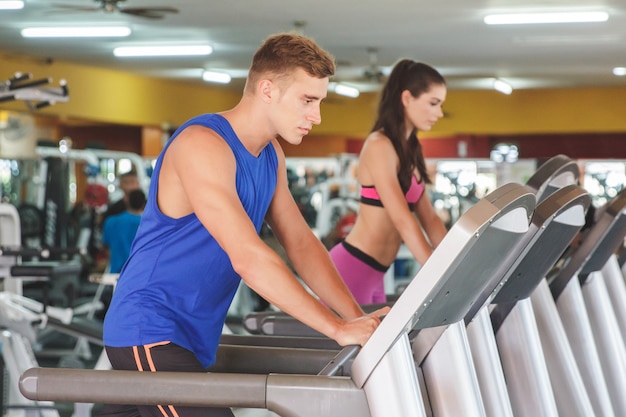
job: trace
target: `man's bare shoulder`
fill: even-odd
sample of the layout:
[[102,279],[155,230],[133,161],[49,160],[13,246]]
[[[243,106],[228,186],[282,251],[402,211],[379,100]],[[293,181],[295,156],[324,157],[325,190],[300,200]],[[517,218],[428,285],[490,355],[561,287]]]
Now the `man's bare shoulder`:
[[224,138],[214,130],[208,127],[197,125],[191,125],[181,131],[171,144],[166,155],[184,155],[185,158],[198,158],[209,157],[222,154],[226,152],[231,152],[230,148]]
[[201,140],[205,139],[210,138],[222,139],[222,140],[217,142],[224,142],[223,139],[216,131],[209,127],[201,125],[190,125],[181,131],[178,135],[174,142],[175,143],[181,139],[186,141]]
[[[235,169],[234,157],[230,148],[226,142],[218,133],[211,129],[200,125],[192,125],[180,132],[170,145],[164,156],[159,183],[159,189],[158,198],[161,209],[166,215],[176,218],[182,217],[194,211],[194,201],[199,197],[196,193],[188,194],[189,190],[210,189],[223,184],[229,184],[234,181]],[[207,191],[204,195],[213,195]]]

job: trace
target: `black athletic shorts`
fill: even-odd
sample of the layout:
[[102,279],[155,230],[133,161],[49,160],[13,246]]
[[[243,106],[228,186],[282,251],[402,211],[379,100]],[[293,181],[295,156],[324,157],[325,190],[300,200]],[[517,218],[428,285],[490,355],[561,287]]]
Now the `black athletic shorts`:
[[[114,370],[158,371],[189,372],[207,372],[191,351],[169,342],[163,342],[149,345],[125,347],[105,347],[108,358]],[[105,404],[98,416],[105,417],[233,417],[234,415],[230,408],[183,407],[168,405],[149,406],[141,405],[115,405]],[[149,391],[150,387],[147,386],[143,388]]]

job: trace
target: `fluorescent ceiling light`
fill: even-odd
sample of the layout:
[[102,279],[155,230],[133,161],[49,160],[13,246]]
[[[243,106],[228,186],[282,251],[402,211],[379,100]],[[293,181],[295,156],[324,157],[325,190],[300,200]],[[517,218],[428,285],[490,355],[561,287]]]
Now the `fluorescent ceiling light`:
[[360,95],[360,91],[355,87],[350,86],[343,84],[339,83],[335,85],[334,90],[335,93],[341,95],[349,97],[354,98],[358,97]]
[[488,25],[511,24],[531,24],[554,23],[572,23],[595,22],[603,22],[608,20],[609,16],[608,12],[596,11],[590,12],[555,12],[496,14],[485,16],[484,21]]
[[512,86],[505,82],[499,79],[495,79],[493,85],[494,89],[504,94],[509,95],[511,94],[513,90]]
[[120,57],[130,57],[153,56],[176,56],[199,55],[208,55],[212,53],[212,47],[208,45],[180,45],[178,46],[148,46],[126,47],[119,47],[114,49],[114,55]]
[[625,76],[626,74],[626,67],[615,67],[613,70],[613,74],[617,76]]
[[129,27],[121,26],[103,26],[101,27],[40,27],[26,28],[21,31],[21,35],[26,38],[35,37],[123,37],[131,35],[131,30]]
[[529,36],[517,36],[513,38],[513,42],[517,44],[536,46],[537,45],[541,46],[548,45],[587,45],[602,44],[621,43],[622,41],[621,36],[614,34],[609,34],[593,36],[586,34],[579,35],[557,35],[537,36],[533,35]]
[[24,2],[20,0],[7,0],[3,1],[0,1],[0,10],[15,10],[22,9],[24,6]]
[[231,76],[228,74],[223,72],[211,71],[207,70],[203,72],[202,77],[204,81],[216,83],[227,84],[231,82]]

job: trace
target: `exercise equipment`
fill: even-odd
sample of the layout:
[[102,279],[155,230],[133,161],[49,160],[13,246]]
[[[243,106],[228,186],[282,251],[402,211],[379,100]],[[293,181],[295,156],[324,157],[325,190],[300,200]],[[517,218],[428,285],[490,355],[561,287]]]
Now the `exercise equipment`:
[[[20,246],[21,235],[20,218],[16,207],[10,204],[0,203],[0,243],[3,247]],[[4,257],[0,256],[0,278],[10,276],[10,269],[16,262],[15,258],[11,257]],[[4,282],[4,289],[16,293],[21,294],[21,287],[16,287],[17,282]]]
[[[515,396],[511,405],[510,392],[516,393],[514,385],[517,380],[515,375],[507,375],[506,381],[488,313],[489,303],[505,288],[517,288],[526,277],[513,268],[525,259],[533,260],[537,253],[545,249],[534,249],[542,233],[552,237],[549,248],[557,254],[553,257],[541,255],[550,268],[575,233],[584,224],[584,212],[590,200],[585,191],[573,185],[548,200],[543,192],[537,194],[537,190],[555,188],[564,183],[571,177],[571,160],[565,156],[559,155],[546,163],[535,172],[525,187],[530,191],[534,192],[540,204],[536,207],[532,216],[533,220],[522,238],[512,248],[494,248],[493,253],[497,253],[503,258],[496,271],[483,271],[484,274],[491,277],[488,285],[484,285],[483,292],[465,314],[464,321],[467,325],[468,341],[481,392],[486,416],[506,416],[521,415]],[[524,394],[531,397],[527,401],[541,413],[554,408],[550,390],[534,390],[525,390]],[[459,353],[458,347],[441,356],[441,364],[435,368],[434,375],[439,375],[436,370],[445,369],[446,358]],[[454,396],[449,389],[444,391],[442,403],[449,406]],[[457,415],[464,412],[460,408],[453,411],[436,415]],[[547,380],[546,375],[543,379],[545,388]],[[514,290],[515,297],[521,295]],[[558,237],[551,236],[556,233]]]
[[42,87],[52,82],[51,78],[45,78],[33,80],[32,74],[17,72],[9,79],[0,85],[0,102],[16,100],[21,100],[25,102],[30,110],[35,110],[52,105],[58,102],[65,102],[69,101],[69,91],[65,80],[61,80],[58,87]]
[[[21,295],[4,291],[0,295],[0,342],[2,358],[6,371],[6,382],[3,386],[6,400],[5,408],[10,409],[13,416],[32,415],[51,417],[58,417],[58,412],[53,408],[51,403],[45,403],[29,401],[22,396],[17,389],[20,375],[27,369],[38,365],[33,346],[39,345],[39,335],[41,330],[47,327],[51,319],[68,326],[72,322],[74,311],[70,308],[63,308],[51,306]],[[16,279],[5,277],[4,281]]]
[[[461,217],[398,299],[371,338],[361,349],[345,348],[318,375],[290,374],[243,374],[214,373],[194,375],[173,373],[160,374],[114,371],[94,371],[58,369],[35,369],[25,372],[19,385],[26,398],[62,401],[197,405],[266,408],[285,416],[422,416],[426,414],[408,333],[460,322],[485,283],[484,272],[495,269],[501,260],[491,255],[495,248],[509,248],[527,231],[530,214],[534,208],[534,196],[520,185],[509,184],[498,189],[480,201]],[[345,363],[355,354],[347,376],[336,376],[332,373],[339,369],[346,371]],[[174,393],[170,384],[175,381],[181,392]],[[471,389],[463,393],[465,397],[475,395],[476,391]],[[456,325],[454,333],[463,332],[464,325]],[[169,394],[160,389],[169,384]],[[150,390],[146,390],[144,383],[150,383]],[[465,358],[463,363],[471,368]],[[260,348],[247,346],[251,350]]]
[[626,350],[604,281],[599,272],[622,243],[626,232],[626,190],[622,190],[616,197],[598,210],[593,226],[586,232],[580,245],[556,274],[548,279],[549,286],[575,357],[589,391],[593,392],[593,382],[599,379],[598,372],[603,374],[615,416],[626,415],[626,398],[623,394],[626,390]]
[[[545,275],[553,266],[572,239],[584,224],[585,211],[590,203],[590,196],[577,185],[569,185],[555,192],[543,200],[536,208],[527,237],[529,241],[521,255],[510,267],[502,286],[493,299],[490,308],[490,322],[491,336],[495,338],[498,355],[490,364],[501,362],[514,416],[560,415],[588,416],[592,409],[580,377],[576,373],[576,362],[567,363],[573,368],[565,368],[570,373],[557,384],[553,385],[552,380],[557,374],[550,375],[529,297]],[[472,353],[479,354],[478,346],[488,340],[483,329],[476,336],[473,328],[478,322],[468,324]],[[486,385],[493,384],[494,379],[483,377],[481,387],[487,392]],[[477,364],[485,364],[477,360]]]
[[602,268],[601,273],[604,279],[611,302],[613,308],[617,319],[617,323],[619,327],[622,337],[626,336],[626,293],[624,275],[620,267],[616,254],[612,254]]
[[[555,398],[540,340],[528,297],[546,273],[554,264],[584,223],[586,211],[590,204],[590,198],[584,190],[575,185],[578,174],[578,168],[574,161],[563,155],[557,155],[544,163],[529,179],[526,186],[536,194],[539,202],[534,212],[529,231],[521,243],[522,251],[513,251],[500,285],[490,298],[489,314],[484,308],[474,317],[468,316],[468,336],[489,416],[516,415],[558,415],[558,409],[568,415],[586,415],[590,408],[586,393],[581,387],[580,377],[561,381]],[[573,389],[570,401],[563,401],[563,392],[568,393]],[[506,407],[509,398],[511,407]]]
[[[33,346],[38,345],[40,331],[48,327],[52,321],[64,326],[70,326],[73,320],[74,311],[69,308],[60,308],[47,306],[29,298],[6,292],[1,292],[0,297],[0,342],[2,348],[2,360],[5,370],[5,378],[3,383],[4,403],[2,408],[8,410],[6,415],[13,417],[59,417],[59,413],[53,402],[45,401],[32,401],[22,396],[18,390],[20,376],[25,370],[39,366]],[[76,404],[73,416],[78,417],[91,417],[91,404]],[[95,369],[107,369],[106,357],[101,357],[97,364]]]
[[[590,203],[590,198],[584,190],[574,185],[578,176],[578,168],[574,161],[563,155],[558,155],[542,165],[529,180],[526,187],[533,191],[541,202],[533,215],[533,222],[525,236],[513,250],[504,251],[500,273],[494,273],[492,283],[484,287],[484,292],[469,310],[465,317],[472,354],[478,374],[487,415],[494,416],[513,415],[492,327],[486,307],[501,289],[506,289],[498,300],[500,320],[504,321],[518,299],[525,299],[552,266],[584,223],[586,210]],[[556,414],[556,406],[532,317],[527,317],[527,326],[522,334],[534,331],[534,349],[527,349],[531,354],[528,369],[508,372],[509,387],[514,393],[518,413],[539,414],[548,410]],[[316,336],[311,329],[303,331],[301,325],[293,319],[277,313],[265,313],[246,318],[246,328],[268,334]],[[591,408],[579,376],[559,384],[558,396],[562,410],[579,410],[584,416]],[[512,343],[516,351],[525,344]],[[505,351],[503,355],[507,358],[516,355]],[[528,305],[524,312],[520,314],[524,317],[528,316]],[[547,388],[535,390],[535,386]],[[452,348],[450,353],[459,353]],[[509,337],[501,336],[507,342]],[[575,363],[572,372],[576,372]],[[567,401],[569,394],[571,401]]]
[[[0,342],[2,349],[3,375],[6,371],[7,384],[3,384],[3,398],[7,400],[2,407],[11,410],[10,414],[17,416],[25,415],[29,409],[35,410],[43,417],[58,417],[58,412],[50,407],[51,403],[47,402],[33,402],[23,397],[17,389],[20,376],[25,370],[38,365],[31,346],[36,340],[36,327],[44,324],[48,315],[44,313],[44,306],[36,301],[27,299],[21,295],[21,281],[11,279],[11,270],[19,260],[19,256],[13,248],[19,247],[21,234],[19,216],[16,208],[12,205],[0,202],[0,242],[3,246],[2,252],[5,256],[0,256],[0,276],[3,280],[4,291],[0,293]],[[67,321],[69,317],[60,311],[60,319]],[[51,308],[50,313],[55,311]]]
[[[85,252],[80,248],[71,248],[54,246],[30,248],[21,246],[21,224],[19,212],[14,205],[6,203],[0,203],[0,278],[4,278],[4,290],[19,295],[23,294],[22,284],[24,280],[39,281],[46,281],[52,278],[67,278],[72,279],[80,273],[81,265],[75,262],[69,262],[51,261],[55,259],[67,258]],[[36,261],[23,262],[23,258],[36,259]],[[8,278],[20,278],[18,279],[6,279]]]
[[[51,280],[78,275],[81,269],[80,262],[50,262],[49,259],[61,256],[72,256],[84,250],[77,248],[25,248],[20,246],[20,220],[18,211],[12,204],[0,203],[0,276],[3,281],[3,290],[0,295],[0,343],[6,378],[3,385],[6,402],[2,407],[10,411],[6,414],[17,417],[24,416],[58,417],[59,413],[51,402],[33,402],[23,397],[17,389],[20,375],[27,369],[38,366],[37,354],[41,354],[41,337],[43,332],[53,329],[78,337],[87,338],[86,327],[77,327],[76,322],[79,309],[52,306],[47,304],[45,295],[42,302],[23,296],[22,291],[23,280],[38,281],[45,285]],[[81,404],[75,406],[74,417],[90,417],[90,405]],[[105,356],[100,358],[96,366],[105,369],[108,362]],[[84,345],[78,344],[74,353],[85,355]],[[89,341],[102,343],[102,337],[93,336]],[[23,262],[23,258],[37,258],[37,262]],[[94,300],[89,306],[83,305],[82,309],[93,308],[97,300]]]

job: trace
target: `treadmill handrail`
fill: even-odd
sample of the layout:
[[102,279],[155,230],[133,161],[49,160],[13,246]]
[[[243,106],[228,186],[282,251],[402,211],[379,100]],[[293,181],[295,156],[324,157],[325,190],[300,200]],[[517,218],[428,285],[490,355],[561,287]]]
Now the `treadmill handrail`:
[[[27,398],[34,400],[47,400],[52,398],[60,402],[90,402],[107,404],[116,403],[143,405],[152,405],[173,404],[181,406],[266,408],[266,397],[267,375],[223,373],[153,372],[145,372],[114,370],[102,370],[31,368],[22,375],[19,386],[20,392]],[[89,393],[87,398],[85,390]]]

